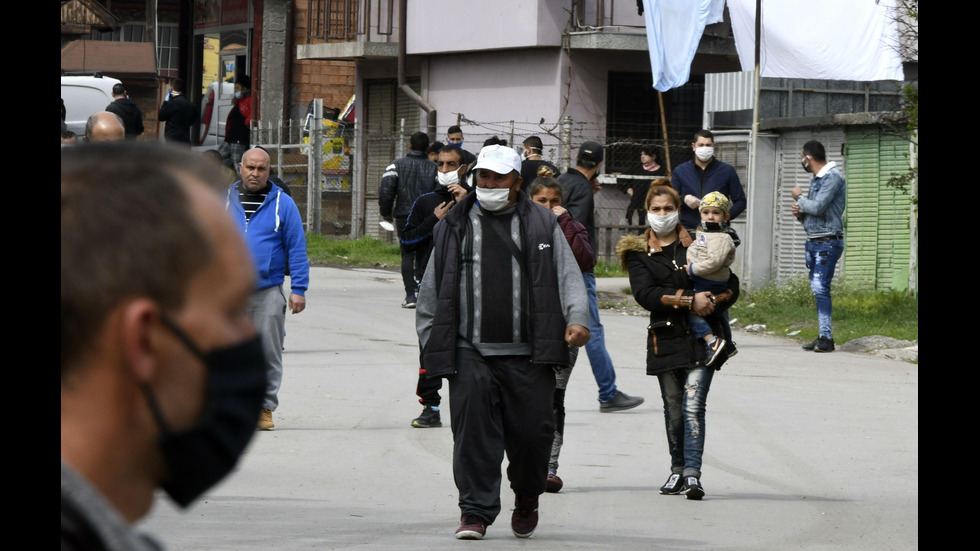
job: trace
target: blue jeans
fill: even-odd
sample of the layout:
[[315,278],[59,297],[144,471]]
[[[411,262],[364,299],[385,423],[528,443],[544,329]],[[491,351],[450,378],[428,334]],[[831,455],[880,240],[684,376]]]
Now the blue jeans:
[[[700,340],[708,334],[713,334],[714,330],[705,318],[692,313],[687,314],[688,323],[694,336]],[[720,336],[731,343],[732,337],[729,322],[729,310],[725,310],[720,315],[723,325],[724,334]]]
[[706,400],[715,369],[711,367],[696,367],[698,368],[673,370],[658,375],[664,407],[665,422],[669,451],[671,458],[671,472],[685,477],[692,476],[700,478],[705,435],[705,422]]
[[583,274],[589,302],[590,322],[590,339],[584,346],[591,365],[594,377],[599,388],[599,402],[608,402],[617,394],[617,388],[615,382],[616,377],[611,358],[606,349],[604,337],[604,328],[600,320],[596,290],[596,284],[594,272],[590,270]]
[[805,244],[805,260],[812,292],[815,297],[820,337],[833,339],[832,326],[832,302],[830,293],[831,285],[836,265],[844,250],[844,242],[842,238],[837,238],[825,242],[808,240]]

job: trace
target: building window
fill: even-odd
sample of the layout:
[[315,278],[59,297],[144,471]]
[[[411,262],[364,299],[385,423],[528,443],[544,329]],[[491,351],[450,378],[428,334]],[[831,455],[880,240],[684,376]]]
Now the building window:
[[[157,53],[157,62],[159,75],[176,77],[178,73],[179,54],[178,31],[177,25],[172,23],[159,23],[157,29],[158,36]],[[145,38],[145,23],[135,22],[126,22],[118,29],[108,31],[92,30],[89,40],[104,41],[143,42]]]

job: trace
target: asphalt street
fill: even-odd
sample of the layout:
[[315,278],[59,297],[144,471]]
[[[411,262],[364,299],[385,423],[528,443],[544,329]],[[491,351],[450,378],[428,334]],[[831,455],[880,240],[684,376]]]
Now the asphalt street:
[[[670,471],[657,378],[644,375],[646,318],[604,309],[602,318],[621,391],[647,398],[643,405],[627,412],[599,413],[596,385],[583,350],[572,373],[566,398],[566,428],[559,473],[566,484],[560,493],[541,496],[539,526],[530,540],[514,538],[508,525],[514,496],[504,480],[501,514],[481,542],[454,540],[459,514],[452,472],[452,440],[445,386],[441,428],[415,429],[409,422],[421,412],[415,393],[419,357],[413,310],[399,308],[403,296],[400,275],[389,270],[313,268],[305,312],[287,316],[283,380],[274,431],[258,432],[234,472],[187,510],[179,510],[162,492],[139,528],[156,534],[169,550],[499,549],[830,550],[918,550],[918,365],[870,355],[844,352],[821,354],[801,350],[798,342],[735,330],[739,353],[716,373],[708,399],[702,502],[658,494]],[[600,288],[625,284],[599,279]]]

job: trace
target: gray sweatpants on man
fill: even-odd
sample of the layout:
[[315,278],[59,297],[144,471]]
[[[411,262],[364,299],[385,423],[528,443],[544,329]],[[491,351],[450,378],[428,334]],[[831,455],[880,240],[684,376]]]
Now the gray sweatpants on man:
[[282,379],[282,357],[285,317],[287,306],[287,300],[281,284],[253,292],[249,299],[247,310],[248,314],[261,335],[266,364],[268,383],[262,408],[275,411],[278,404],[278,392]]

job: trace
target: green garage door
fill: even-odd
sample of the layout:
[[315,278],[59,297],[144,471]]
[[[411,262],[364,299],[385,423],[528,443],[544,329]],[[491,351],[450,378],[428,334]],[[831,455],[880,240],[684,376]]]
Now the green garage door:
[[864,290],[908,290],[910,248],[910,199],[898,190],[885,185],[890,177],[907,169],[909,142],[902,137],[886,134],[880,127],[856,126],[847,128],[846,143],[847,173],[846,177],[848,190],[845,220],[846,249],[843,275],[848,283]]

